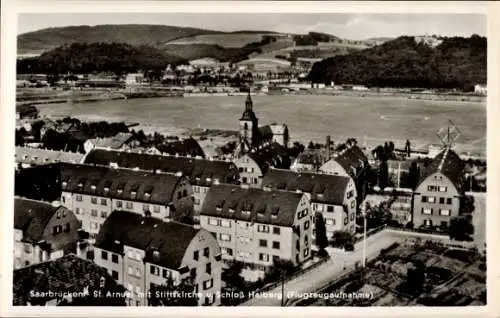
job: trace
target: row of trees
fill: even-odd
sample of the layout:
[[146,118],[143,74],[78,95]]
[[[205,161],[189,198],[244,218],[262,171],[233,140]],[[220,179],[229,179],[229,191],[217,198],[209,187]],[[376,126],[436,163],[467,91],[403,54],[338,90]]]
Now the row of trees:
[[341,84],[361,84],[370,87],[409,87],[432,88],[456,88],[466,90],[473,90],[475,83],[486,83],[486,60],[487,42],[485,37],[474,35],[469,38],[458,37],[452,38],[445,38],[441,44],[434,48],[422,43],[417,42],[414,37],[404,36],[375,47],[349,54],[336,56],[314,64],[308,78],[314,82],[328,83],[332,81]]

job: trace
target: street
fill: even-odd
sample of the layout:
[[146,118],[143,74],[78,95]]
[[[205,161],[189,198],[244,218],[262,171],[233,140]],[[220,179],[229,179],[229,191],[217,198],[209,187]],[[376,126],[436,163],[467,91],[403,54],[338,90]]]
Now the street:
[[[343,272],[343,267],[349,268],[359,261],[360,267],[362,262],[363,242],[361,241],[355,245],[355,251],[350,253],[339,252],[331,256],[331,260],[308,272],[293,279],[285,284],[285,294],[289,292],[306,293],[315,291],[340,276]],[[371,259],[379,255],[380,250],[389,246],[395,242],[399,241],[403,238],[382,231],[371,236],[367,240],[366,250],[367,259]],[[241,304],[243,306],[281,306],[281,300],[276,297],[258,297]],[[274,295],[281,293],[281,285],[267,292]]]
[[486,202],[487,198],[486,193],[470,193],[469,195],[474,196],[474,202],[475,208],[473,214],[473,219],[474,233],[473,235],[474,241],[477,245],[478,249],[484,248],[486,241],[486,227],[487,209]]

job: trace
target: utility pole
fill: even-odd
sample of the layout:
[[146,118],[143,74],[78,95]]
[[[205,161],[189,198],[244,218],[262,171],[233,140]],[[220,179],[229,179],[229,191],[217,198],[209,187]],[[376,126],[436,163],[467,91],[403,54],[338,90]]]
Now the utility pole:
[[362,264],[363,268],[365,267],[366,263],[366,242],[367,224],[367,220],[366,216],[367,216],[366,206],[366,202],[365,200],[363,212],[364,222],[364,227],[363,232],[364,230],[363,239],[363,251],[362,256],[363,254]]
[[282,298],[281,305],[282,307],[285,306],[285,301],[284,284],[284,270],[281,270],[281,292]]

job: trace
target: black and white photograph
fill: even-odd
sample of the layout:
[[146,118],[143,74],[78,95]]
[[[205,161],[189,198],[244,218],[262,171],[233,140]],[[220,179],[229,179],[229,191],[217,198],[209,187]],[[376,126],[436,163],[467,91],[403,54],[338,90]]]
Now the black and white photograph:
[[[492,211],[487,203],[488,177],[487,130],[489,89],[494,89],[487,78],[488,18],[486,11],[456,12],[385,11],[233,12],[156,11],[101,12],[97,10],[77,12],[19,12],[9,33],[15,33],[15,98],[2,103],[12,135],[8,158],[1,162],[10,169],[7,221],[9,246],[3,269],[8,269],[9,307],[28,307],[38,315],[37,308],[82,307],[391,307],[487,307],[495,296],[487,292],[489,247],[486,229]],[[168,313],[168,308],[156,308],[157,313]]]

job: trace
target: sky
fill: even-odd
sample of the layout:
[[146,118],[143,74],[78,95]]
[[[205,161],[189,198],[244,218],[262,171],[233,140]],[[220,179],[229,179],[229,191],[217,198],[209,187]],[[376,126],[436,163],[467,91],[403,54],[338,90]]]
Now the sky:
[[475,34],[486,36],[486,16],[479,14],[410,14],[406,13],[380,14],[322,13],[308,13],[304,14],[292,13],[211,13],[205,14],[193,13],[59,13],[20,14],[18,18],[18,34],[29,32],[50,27],[57,27],[81,25],[118,24],[154,24],[191,27],[223,31],[252,30],[260,30],[290,33],[306,33],[312,31],[328,33],[346,39],[360,40],[376,37],[397,37],[403,35],[418,35],[433,34],[445,36],[468,36]]

